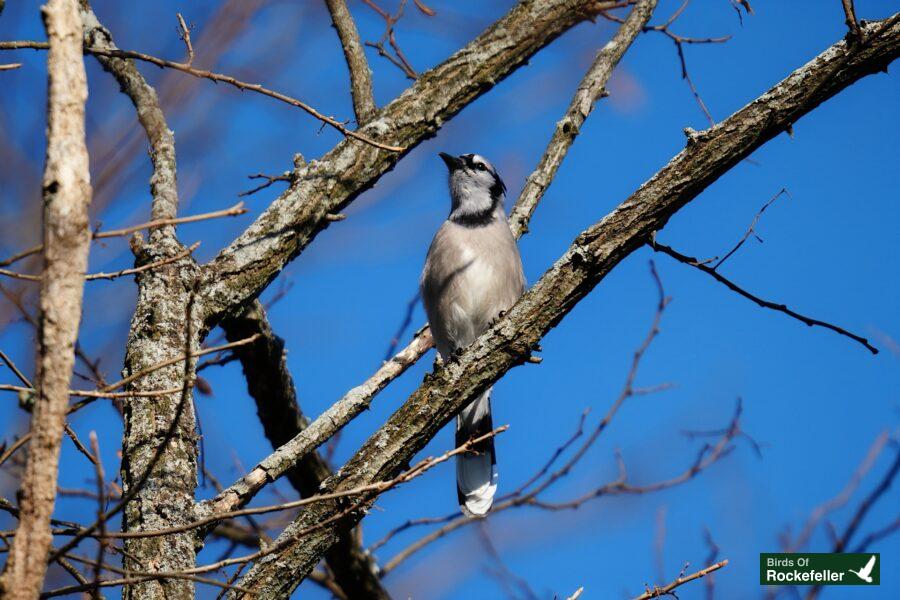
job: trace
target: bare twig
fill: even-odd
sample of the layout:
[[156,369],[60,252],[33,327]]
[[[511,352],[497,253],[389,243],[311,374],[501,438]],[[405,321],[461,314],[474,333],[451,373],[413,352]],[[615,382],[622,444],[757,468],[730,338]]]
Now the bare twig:
[[[729,40],[730,36],[703,38],[697,38],[682,36],[671,31],[670,26],[674,23],[687,7],[690,0],[685,0],[664,24],[652,26],[645,26],[643,31],[653,31],[661,33],[670,38],[674,42],[681,69],[681,75],[688,85],[699,106],[712,127],[716,124],[702,99],[688,71],[684,51],[684,44],[698,44],[723,43]],[[622,23],[622,19],[605,11],[601,11],[602,16],[609,20]]]
[[[385,20],[385,30],[379,42],[366,41],[365,45],[376,49],[380,55],[388,60],[402,71],[408,79],[416,80],[418,75],[404,55],[396,40],[394,27],[402,17],[406,0],[400,0],[396,14],[392,15],[380,7],[372,0],[362,0],[366,4]],[[384,47],[387,42],[393,50],[393,55]],[[422,12],[429,16],[434,16],[426,11]]]
[[33,434],[29,431],[23,435],[6,449],[0,456],[0,467],[19,449],[31,440]]
[[[189,247],[177,253],[170,257],[163,259],[137,267],[124,269],[117,271],[108,273],[104,272],[84,275],[86,281],[100,280],[102,279],[109,280],[121,277],[140,273],[176,262],[188,256],[200,246],[200,242],[196,242]],[[8,276],[13,278],[37,282],[41,281],[41,276],[23,274],[10,271],[4,269],[0,269],[0,275]]]
[[[184,217],[158,219],[116,230],[96,231],[91,234],[92,240],[126,236],[132,233],[143,230],[150,230],[161,227],[195,222],[224,217],[239,216],[247,212],[243,202],[240,202],[230,208],[212,212]],[[0,262],[0,266],[7,266],[24,258],[39,253],[43,250],[43,245],[38,245],[20,252],[5,260]]]
[[290,172],[286,172],[282,174],[274,176],[266,175],[262,173],[258,173],[254,175],[249,175],[248,178],[252,180],[257,179],[265,179],[266,182],[256,187],[238,194],[239,197],[243,197],[248,196],[267,188],[277,182],[281,181],[290,183],[292,179]]
[[0,349],[0,358],[15,375],[18,379],[28,387],[32,387],[32,384],[29,380],[18,368],[8,356]]
[[870,509],[889,489],[900,472],[900,447],[894,442],[895,457],[893,462],[876,487],[864,498],[855,512],[844,532],[840,537],[834,547],[833,552],[843,552],[848,546],[850,541]]
[[853,552],[858,553],[863,552],[875,542],[897,533],[900,529],[900,516],[887,525],[872,532],[864,538],[855,546]]
[[874,465],[889,440],[888,432],[884,430],[875,440],[867,452],[864,458],[842,490],[834,497],[819,505],[812,511],[803,528],[795,539],[784,545],[783,552],[797,552],[805,547],[815,529],[822,520],[836,510],[846,505],[867,474]]
[[188,66],[192,65],[194,58],[194,52],[191,40],[191,27],[188,27],[181,13],[177,13],[177,18],[179,25],[179,35],[184,42],[188,53],[188,60],[186,64]]
[[760,243],[762,240],[756,233],[755,228],[766,209],[776,201],[780,196],[784,194],[790,197],[790,194],[785,187],[779,191],[759,209],[745,233],[735,246],[713,265],[712,269],[716,270],[742,246],[752,234]]
[[75,432],[68,423],[67,425],[66,423],[64,431],[73,443],[78,451],[87,458],[89,462],[96,466],[98,458],[88,450],[80,440]]
[[139,267],[130,268],[108,273],[98,273],[85,275],[85,279],[89,281],[101,279],[112,279],[124,276],[133,275],[157,268],[179,261],[193,253],[200,245],[199,241],[170,257],[146,264]]
[[[843,532],[835,535],[833,546],[831,551],[836,553],[845,552],[849,546],[851,540],[871,508],[884,496],[900,473],[900,445],[894,442],[895,457],[892,463],[875,488],[863,498]],[[822,586],[810,586],[805,600],[814,600],[822,590]],[[890,534],[893,530],[892,525],[885,529],[875,532],[875,539],[883,535]]]
[[201,214],[184,217],[156,219],[148,222],[139,224],[116,230],[98,231],[93,234],[93,239],[102,239],[125,236],[140,230],[151,229],[167,226],[191,223],[224,217],[239,216],[247,212],[243,202],[240,202],[229,208]]
[[[219,83],[226,83],[242,91],[249,90],[301,109],[346,136],[391,152],[405,152],[404,147],[383,143],[349,129],[341,122],[320,112],[308,104],[290,96],[253,83],[245,82],[231,76],[193,67],[188,64],[163,59],[140,52],[118,49],[114,50],[91,47],[85,47],[84,52],[98,56],[139,60],[149,63],[161,68],[170,68],[196,77],[210,80]],[[0,50],[32,49],[39,50],[48,48],[47,42],[25,41],[13,41],[9,42],[0,42]]]
[[7,64],[0,64],[0,71],[8,71],[17,69],[23,67],[22,63],[9,63]]
[[867,339],[830,323],[809,317],[796,312],[784,305],[765,300],[745,290],[720,274],[713,268],[701,263],[698,259],[683,254],[670,247],[653,240],[649,245],[656,251],[661,252],[683,263],[693,267],[709,275],[736,293],[752,301],[761,307],[780,312],[802,322],[808,326],[817,326],[825,328],[852,339],[862,345],[873,354],[878,354],[878,349],[871,345]]
[[682,585],[701,578],[722,568],[728,565],[729,560],[723,560],[696,572],[686,576],[681,576],[665,586],[649,589],[639,596],[633,600],[649,600],[671,595],[674,590]]
[[394,355],[399,345],[407,330],[412,323],[412,319],[415,308],[421,300],[421,296],[418,290],[407,303],[404,313],[404,317],[396,332],[392,337],[391,341],[385,354],[384,361],[390,360]]
[[257,339],[257,335],[251,337],[233,342],[184,354],[180,356],[163,361],[143,369],[105,387],[100,392],[105,393],[119,388],[134,382],[150,373],[171,365],[187,361],[189,359],[219,352],[252,343]]
[[528,600],[537,600],[537,596],[526,579],[513,572],[506,564],[491,538],[484,520],[478,520],[478,534],[483,547],[495,565],[495,569],[490,569],[489,573],[495,576],[498,581],[506,590],[510,598],[517,598],[522,597]]
[[157,580],[180,579],[213,586],[229,590],[246,591],[238,586],[221,582],[217,580],[194,575],[174,572],[142,573],[131,571],[132,575],[118,579],[106,580],[54,589],[41,594],[40,598],[49,598],[74,594],[81,592],[87,592],[103,588],[125,586],[131,584]]

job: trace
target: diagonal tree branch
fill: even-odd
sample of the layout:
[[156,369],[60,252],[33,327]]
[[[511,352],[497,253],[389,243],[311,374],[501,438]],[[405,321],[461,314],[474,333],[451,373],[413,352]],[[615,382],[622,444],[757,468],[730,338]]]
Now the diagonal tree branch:
[[[312,161],[299,170],[295,182],[240,236],[203,269],[202,305],[206,311],[205,319],[210,326],[228,314],[235,315],[264,289],[287,263],[304,249],[320,231],[328,225],[327,214],[338,212],[393,167],[403,154],[386,152],[372,146],[345,139],[319,161]],[[405,147],[407,152],[420,142],[435,135],[441,125],[524,63],[534,54],[570,28],[605,9],[630,4],[631,0],[604,2],[585,0],[524,0],[474,40],[443,63],[424,74],[408,90],[378,113],[377,117],[359,131]]]
[[65,424],[70,382],[74,365],[74,351],[82,309],[84,279],[91,237],[88,210],[92,195],[85,132],[85,104],[87,97],[87,83],[81,48],[81,25],[76,0],[50,0],[41,10],[50,45],[47,63],[49,84],[46,162],[43,179],[43,229],[44,261],[41,287],[36,374],[36,395],[31,424],[31,444],[22,481],[19,524],[0,583],[0,597],[37,598],[42,588],[52,539],[50,521],[56,498],[60,447]]
[[[236,318],[223,320],[221,324],[227,338],[231,342],[255,336],[254,343],[235,348],[234,353],[241,362],[250,394],[256,403],[258,414],[266,435],[274,448],[278,448],[300,434],[310,423],[300,410],[293,381],[286,360],[283,340],[274,334],[262,305],[256,300],[242,315]],[[369,598],[388,599],[389,595],[380,582],[374,562],[362,549],[355,535],[351,532],[342,537],[325,558],[337,582],[347,598],[362,599]],[[285,474],[293,487],[305,498],[316,495],[322,482],[332,475],[331,468],[318,452],[312,451]]]
[[732,291],[750,300],[761,307],[783,313],[811,327],[816,326],[828,329],[856,341],[873,354],[878,354],[878,350],[865,338],[833,324],[798,313],[784,304],[769,301],[747,291],[719,273],[715,267],[710,267],[702,263],[696,258],[683,254],[671,247],[652,240],[649,245],[655,251],[664,253],[678,261],[693,267],[709,275]]
[[377,110],[374,98],[371,73],[355,22],[347,7],[346,0],[325,0],[334,27],[337,31],[348,68],[351,84],[351,93],[357,122],[361,125],[365,124],[373,117]]
[[[677,578],[671,582],[663,586],[654,586],[653,589],[648,589],[640,595],[634,598],[634,600],[650,600],[667,596],[677,597],[674,592],[675,589],[687,583],[704,577],[728,565],[729,561],[726,559],[711,565],[694,573],[687,575],[683,573]],[[685,570],[688,566],[686,563]]]
[[638,4],[631,12],[616,34],[598,53],[589,69],[581,81],[562,119],[558,123],[537,167],[526,180],[524,187],[509,217],[510,227],[517,238],[528,232],[527,224],[549,185],[553,180],[559,167],[579,133],[581,127],[592,111],[595,102],[605,94],[605,86],[625,52],[649,20],[657,4],[656,0]]
[[[900,14],[865,26],[866,45],[852,45],[839,41],[767,92],[714,127],[690,136],[687,147],[606,217],[579,235],[565,254],[506,315],[459,356],[425,378],[422,385],[361,448],[336,476],[325,482],[324,490],[339,491],[395,476],[463,406],[515,366],[526,361],[531,349],[624,258],[648,241],[653,232],[663,227],[671,216],[758,147],[790,127],[799,118],[866,75],[883,70],[900,54]],[[287,596],[335,542],[339,531],[350,528],[363,518],[366,503],[347,513],[348,502],[333,501],[309,506],[274,542],[280,550],[260,559],[238,584],[260,598],[281,598]],[[336,519],[338,524],[320,526]],[[306,532],[299,540],[294,535]]]

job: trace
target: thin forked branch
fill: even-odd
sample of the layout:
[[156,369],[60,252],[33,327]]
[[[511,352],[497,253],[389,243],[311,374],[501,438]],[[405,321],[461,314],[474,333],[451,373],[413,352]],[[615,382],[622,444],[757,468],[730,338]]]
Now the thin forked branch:
[[656,586],[652,589],[648,589],[642,594],[636,597],[634,600],[649,600],[669,596],[674,596],[674,590],[683,585],[690,582],[704,577],[728,565],[729,561],[726,559],[711,565],[689,575],[684,575],[680,576],[665,586],[658,587]]
[[[103,57],[139,60],[163,68],[170,68],[196,77],[210,80],[219,83],[226,83],[242,91],[249,90],[299,108],[323,123],[335,129],[345,136],[355,139],[380,149],[392,152],[403,152],[406,148],[381,142],[347,128],[346,124],[322,113],[303,101],[258,84],[242,81],[232,76],[193,67],[189,64],[163,59],[141,52],[117,49],[113,50],[93,47],[85,47],[83,52]],[[0,42],[0,50],[34,49],[41,50],[48,48],[47,42],[23,41]]]
[[879,350],[875,347],[865,338],[836,325],[798,313],[784,304],[768,301],[744,289],[722,275],[712,267],[710,267],[695,257],[688,256],[668,246],[652,240],[650,246],[656,251],[665,254],[684,264],[691,266],[709,275],[732,291],[752,301],[761,307],[783,313],[811,327],[816,326],[825,328],[856,341],[873,354],[878,354]]

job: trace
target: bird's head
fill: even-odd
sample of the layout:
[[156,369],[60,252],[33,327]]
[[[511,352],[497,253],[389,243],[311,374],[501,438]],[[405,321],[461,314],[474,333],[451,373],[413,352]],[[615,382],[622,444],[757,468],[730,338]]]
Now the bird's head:
[[449,183],[452,205],[450,219],[458,222],[471,223],[489,221],[498,207],[502,207],[506,186],[491,163],[485,158],[477,154],[464,154],[456,157],[443,152],[439,155],[447,166],[449,173]]

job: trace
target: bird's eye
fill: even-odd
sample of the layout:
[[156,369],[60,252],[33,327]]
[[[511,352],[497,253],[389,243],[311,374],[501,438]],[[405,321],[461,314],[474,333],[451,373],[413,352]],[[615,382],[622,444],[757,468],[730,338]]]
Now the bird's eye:
[[485,164],[481,163],[477,163],[476,166],[477,169],[481,171],[486,171],[487,169]]

